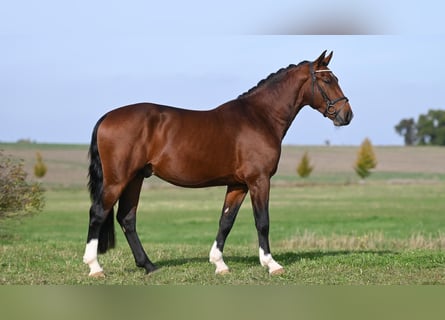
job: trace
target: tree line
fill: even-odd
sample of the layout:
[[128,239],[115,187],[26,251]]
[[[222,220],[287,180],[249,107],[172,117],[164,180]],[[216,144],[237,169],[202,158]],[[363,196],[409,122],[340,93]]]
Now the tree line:
[[404,137],[404,142],[406,146],[421,145],[430,145],[445,146],[445,110],[430,110],[425,114],[420,114],[416,122],[413,118],[402,119],[395,127],[395,131],[400,135]]

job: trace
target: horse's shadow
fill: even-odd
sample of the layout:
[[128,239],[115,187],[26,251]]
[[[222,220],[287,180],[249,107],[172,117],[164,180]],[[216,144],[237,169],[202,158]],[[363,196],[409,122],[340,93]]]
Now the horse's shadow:
[[[332,251],[315,251],[293,252],[284,252],[273,254],[274,259],[281,264],[286,265],[291,265],[299,262],[303,260],[316,260],[332,256],[347,256],[353,254],[372,254],[380,256],[390,254],[395,254],[395,252],[388,250],[336,250]],[[209,261],[208,257],[198,256],[193,257],[185,257],[163,260],[157,261],[158,267],[172,267],[179,266],[190,263],[205,263]],[[258,265],[259,258],[255,255],[244,256],[234,255],[225,255],[224,260],[228,263],[232,262],[241,263],[251,266]]]

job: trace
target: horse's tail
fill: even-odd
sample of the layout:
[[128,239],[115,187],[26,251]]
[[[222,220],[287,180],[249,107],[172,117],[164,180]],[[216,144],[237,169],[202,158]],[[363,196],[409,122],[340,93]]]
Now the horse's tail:
[[[103,174],[102,165],[97,142],[97,133],[99,126],[106,116],[103,116],[96,124],[93,130],[89,153],[90,162],[89,167],[89,179],[88,186],[92,203],[90,211],[90,216],[93,214],[103,214],[103,205],[102,201],[103,191]],[[107,215],[100,229],[98,244],[98,249],[99,253],[105,253],[110,248],[114,248],[115,244],[114,217],[113,207]]]

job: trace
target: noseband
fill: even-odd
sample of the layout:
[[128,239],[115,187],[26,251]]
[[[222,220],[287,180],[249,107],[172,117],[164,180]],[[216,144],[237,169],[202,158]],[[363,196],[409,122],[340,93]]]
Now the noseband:
[[316,77],[316,73],[327,72],[333,72],[330,70],[319,70],[315,71],[313,65],[313,63],[310,63],[310,70],[312,81],[312,100],[314,100],[315,92],[315,85],[317,85],[317,87],[326,103],[326,108],[323,114],[324,117],[331,116],[337,117],[338,111],[334,108],[335,104],[343,100],[345,100],[345,101],[341,107],[340,110],[344,107],[347,102],[349,101],[347,97],[344,96],[336,99],[335,100],[331,100],[327,94],[320,85],[317,81]]

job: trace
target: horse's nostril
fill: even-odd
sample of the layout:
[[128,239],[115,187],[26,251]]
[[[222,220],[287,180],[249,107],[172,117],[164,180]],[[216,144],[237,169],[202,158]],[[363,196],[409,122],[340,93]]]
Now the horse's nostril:
[[349,111],[348,114],[348,120],[349,122],[352,121],[352,120],[354,116],[353,112],[351,111]]

